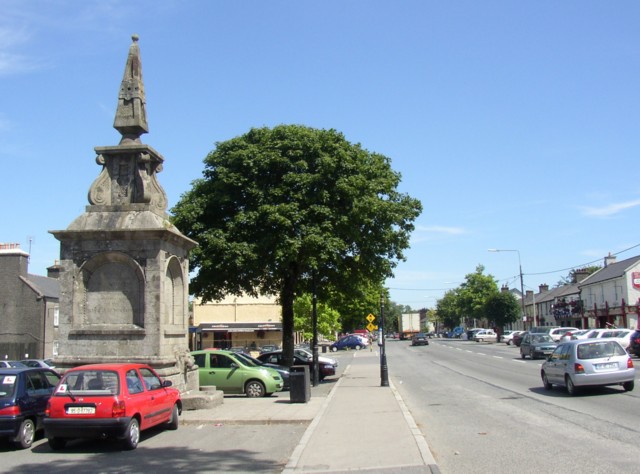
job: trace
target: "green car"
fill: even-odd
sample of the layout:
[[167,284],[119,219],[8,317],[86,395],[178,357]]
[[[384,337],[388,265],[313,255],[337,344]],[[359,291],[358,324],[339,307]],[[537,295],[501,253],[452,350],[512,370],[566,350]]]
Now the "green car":
[[202,350],[190,352],[199,368],[199,381],[201,386],[215,386],[226,394],[245,394],[249,397],[259,397],[268,396],[283,389],[283,380],[278,372],[273,369],[264,367],[250,366],[232,352],[223,350]]

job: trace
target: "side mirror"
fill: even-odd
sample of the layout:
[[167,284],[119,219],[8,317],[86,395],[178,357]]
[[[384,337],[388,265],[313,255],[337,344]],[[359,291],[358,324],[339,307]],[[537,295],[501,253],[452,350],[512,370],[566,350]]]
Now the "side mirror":
[[168,380],[164,380],[162,383],[162,387],[168,387],[172,386],[172,381]]

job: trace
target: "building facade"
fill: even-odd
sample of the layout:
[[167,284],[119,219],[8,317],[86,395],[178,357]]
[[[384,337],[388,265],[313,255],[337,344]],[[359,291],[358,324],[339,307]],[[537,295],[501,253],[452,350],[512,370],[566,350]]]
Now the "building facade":
[[193,300],[193,325],[191,329],[191,348],[196,349],[214,348],[223,349],[237,348],[248,351],[257,350],[266,345],[282,346],[282,326],[281,317],[282,309],[273,296],[228,296],[219,301],[203,303],[200,299]]
[[50,267],[48,277],[28,273],[29,254],[21,249],[17,243],[0,243],[0,358],[12,360],[28,358],[52,358],[57,350],[54,344],[58,324],[60,287],[57,278],[57,266]]

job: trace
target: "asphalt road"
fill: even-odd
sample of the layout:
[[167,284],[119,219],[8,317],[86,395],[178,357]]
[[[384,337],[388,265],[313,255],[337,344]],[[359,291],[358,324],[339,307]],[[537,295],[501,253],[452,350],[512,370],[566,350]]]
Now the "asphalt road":
[[[601,473],[634,473],[640,471],[640,451],[637,447],[640,436],[640,390],[625,393],[620,387],[589,390],[576,397],[570,397],[561,387],[545,392],[540,379],[541,360],[522,360],[517,348],[503,344],[482,344],[469,341],[432,339],[429,346],[412,347],[406,341],[388,341],[387,356],[390,376],[425,436],[442,473],[557,473],[578,472]],[[640,379],[640,360],[635,359],[638,373]]]

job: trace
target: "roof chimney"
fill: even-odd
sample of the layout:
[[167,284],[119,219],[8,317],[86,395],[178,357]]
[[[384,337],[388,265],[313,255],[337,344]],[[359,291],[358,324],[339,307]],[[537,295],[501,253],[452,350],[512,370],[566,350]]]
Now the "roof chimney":
[[539,286],[539,293],[543,293],[548,291],[549,288],[548,284],[542,284],[540,285]]
[[584,269],[576,269],[573,273],[573,282],[575,283],[579,283],[581,282],[590,275],[589,271],[588,270],[583,268]]
[[612,256],[610,252],[604,259],[604,267],[606,267],[610,264],[612,264],[616,262],[616,256],[613,255]]

